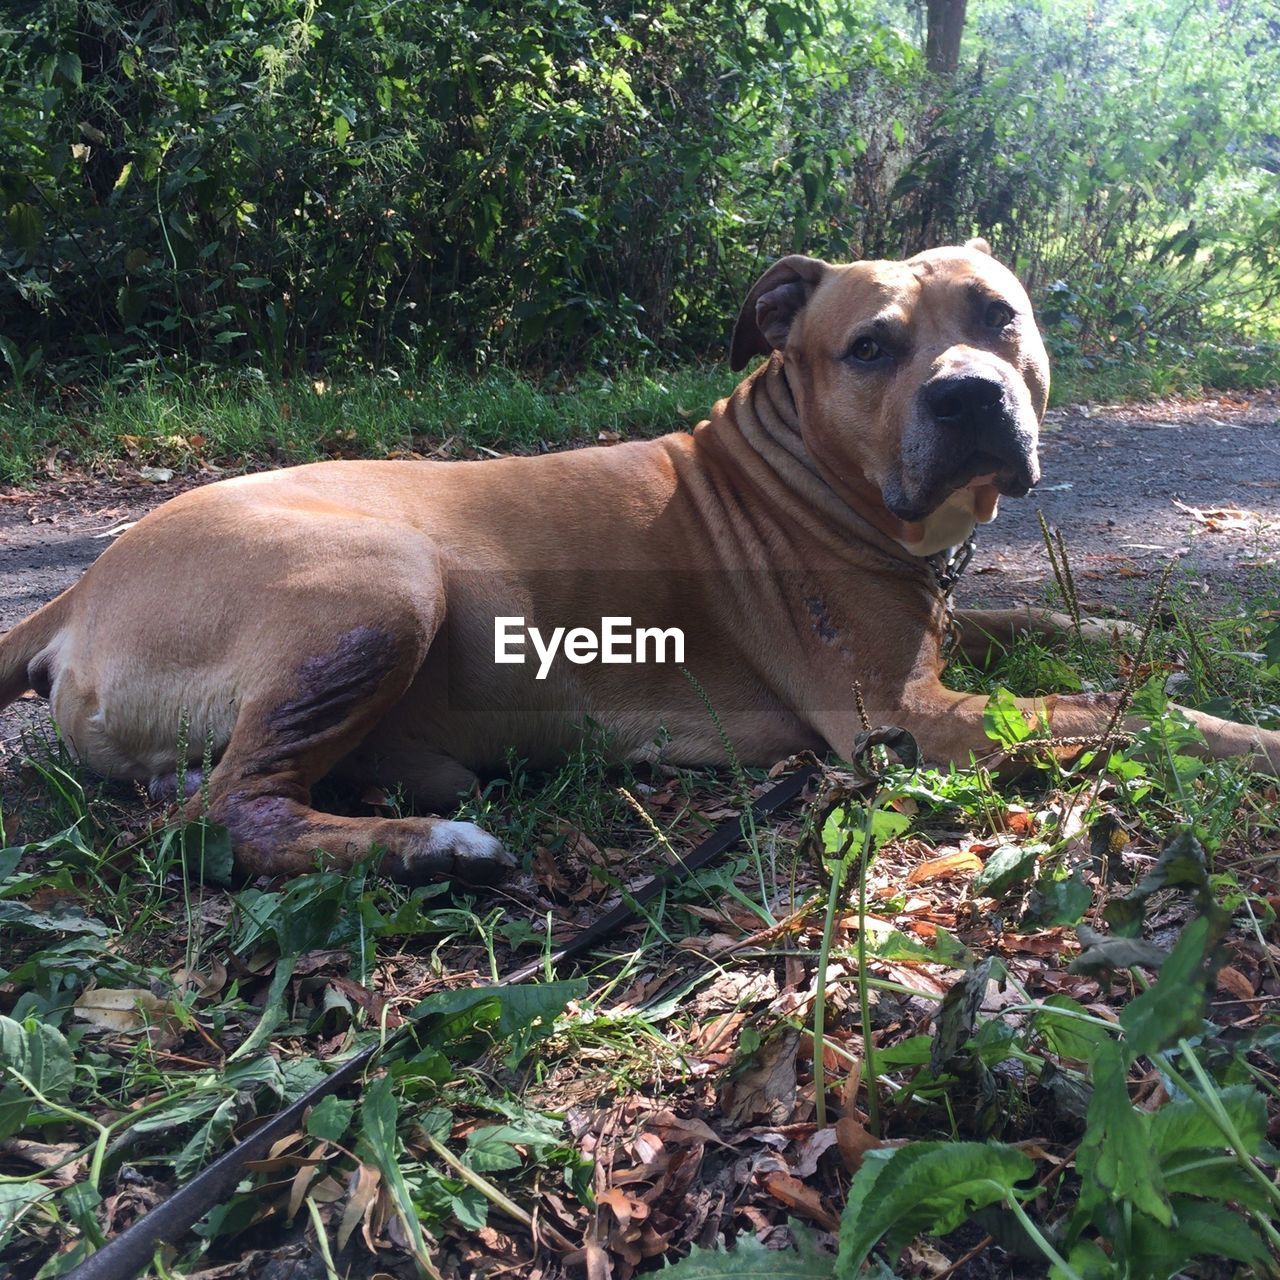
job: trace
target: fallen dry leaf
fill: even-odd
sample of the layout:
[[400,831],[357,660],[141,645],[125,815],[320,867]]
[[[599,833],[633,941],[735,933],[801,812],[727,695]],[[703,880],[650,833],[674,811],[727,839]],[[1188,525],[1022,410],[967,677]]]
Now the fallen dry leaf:
[[1238,1000],[1246,1001],[1252,999],[1256,993],[1255,986],[1244,973],[1234,967],[1226,966],[1220,970],[1217,976],[1217,987],[1219,991],[1225,992]]
[[1257,513],[1234,507],[1198,508],[1184,503],[1173,497],[1172,502],[1176,509],[1190,516],[1211,531],[1220,532],[1242,531],[1256,528],[1260,521]]
[[34,1166],[46,1172],[45,1182],[59,1187],[73,1185],[84,1172],[88,1157],[84,1155],[77,1159],[75,1154],[81,1149],[76,1144],[70,1143],[49,1144],[12,1137],[0,1142],[0,1153]]
[[839,1231],[839,1217],[824,1205],[818,1192],[791,1175],[778,1171],[773,1171],[764,1175],[763,1184],[768,1193],[790,1210],[799,1213],[820,1225],[828,1231]]
[[851,1173],[857,1172],[867,1151],[879,1148],[885,1144],[868,1131],[860,1121],[851,1116],[844,1116],[837,1120],[835,1127],[836,1139],[840,1155],[846,1169]]
[[619,1187],[612,1186],[597,1194],[598,1201],[610,1209],[618,1221],[620,1227],[624,1229],[630,1225],[632,1221],[640,1221],[648,1218],[650,1211],[649,1205],[639,1198],[628,1194]]
[[829,1149],[837,1143],[838,1137],[835,1126],[829,1126],[815,1132],[806,1140],[796,1157],[791,1162],[791,1172],[795,1177],[805,1179],[816,1173],[820,1157]]
[[180,991],[190,991],[201,999],[208,999],[219,993],[227,982],[227,971],[225,966],[215,958],[207,960],[209,972],[205,973],[199,970],[181,967],[172,971],[172,979],[176,988]]
[[376,1167],[362,1162],[353,1173],[350,1183],[350,1190],[337,1233],[338,1249],[344,1249],[357,1224],[366,1223],[364,1238],[371,1251],[373,1247],[368,1229],[368,1221],[373,1210],[381,1180],[381,1173]]
[[145,1034],[154,1048],[170,1048],[181,1036],[181,1024],[175,1016],[170,1002],[154,995],[150,990],[142,988],[105,989],[93,988],[81,994],[73,1006],[77,1017],[88,1023],[96,1030],[118,1034]]
[[784,1124],[792,1119],[797,1100],[797,1074],[796,1059],[799,1042],[798,1033],[788,1030],[762,1046],[755,1055],[750,1066],[725,1085],[721,1100],[723,1113],[730,1128],[752,1123]]
[[322,1159],[327,1149],[327,1144],[322,1143],[313,1148],[311,1155],[312,1163],[301,1165],[294,1177],[289,1194],[287,1216],[291,1219],[296,1215],[303,1203],[313,1182],[319,1178],[322,1172]]
[[916,865],[907,875],[907,884],[914,885],[960,874],[976,873],[982,869],[983,864],[980,858],[970,850],[955,850]]

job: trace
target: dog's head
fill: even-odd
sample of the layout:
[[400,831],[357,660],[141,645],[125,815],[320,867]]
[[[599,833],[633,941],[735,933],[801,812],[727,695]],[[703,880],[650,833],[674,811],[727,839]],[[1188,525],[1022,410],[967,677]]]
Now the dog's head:
[[736,324],[731,363],[736,371],[758,354],[782,351],[805,445],[826,481],[856,509],[870,516],[912,553],[925,556],[964,540],[975,524],[994,518],[999,495],[1022,496],[1039,480],[1038,431],[1048,394],[1048,361],[1026,292],[1011,272],[992,257],[985,241],[973,240],[963,247],[934,249],[902,262],[868,261],[839,266],[796,254],[778,261],[752,288]]

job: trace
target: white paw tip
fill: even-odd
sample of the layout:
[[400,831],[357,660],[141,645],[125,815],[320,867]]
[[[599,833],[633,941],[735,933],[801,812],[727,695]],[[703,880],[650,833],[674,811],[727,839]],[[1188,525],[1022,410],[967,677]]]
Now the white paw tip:
[[516,862],[497,838],[468,822],[449,820],[439,820],[434,825],[429,837],[428,850],[431,854],[452,854],[455,858],[491,862],[506,866],[513,866]]

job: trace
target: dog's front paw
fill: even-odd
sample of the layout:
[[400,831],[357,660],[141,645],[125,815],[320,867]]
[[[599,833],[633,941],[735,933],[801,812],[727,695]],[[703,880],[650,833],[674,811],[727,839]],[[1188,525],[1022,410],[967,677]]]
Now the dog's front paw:
[[423,823],[426,829],[421,836],[403,843],[399,854],[389,859],[386,870],[396,879],[413,885],[447,879],[468,885],[487,885],[496,883],[516,867],[517,861],[495,837],[469,822],[435,819]]

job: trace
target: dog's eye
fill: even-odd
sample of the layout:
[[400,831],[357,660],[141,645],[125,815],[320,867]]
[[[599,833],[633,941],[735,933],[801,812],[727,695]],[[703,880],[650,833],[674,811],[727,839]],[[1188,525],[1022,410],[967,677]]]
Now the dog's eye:
[[1015,317],[1015,311],[1005,303],[998,301],[992,301],[987,306],[984,313],[984,323],[993,329],[1002,330],[1012,323]]
[[856,340],[849,349],[848,355],[853,360],[862,363],[873,363],[887,353],[879,344],[869,337],[864,336]]

